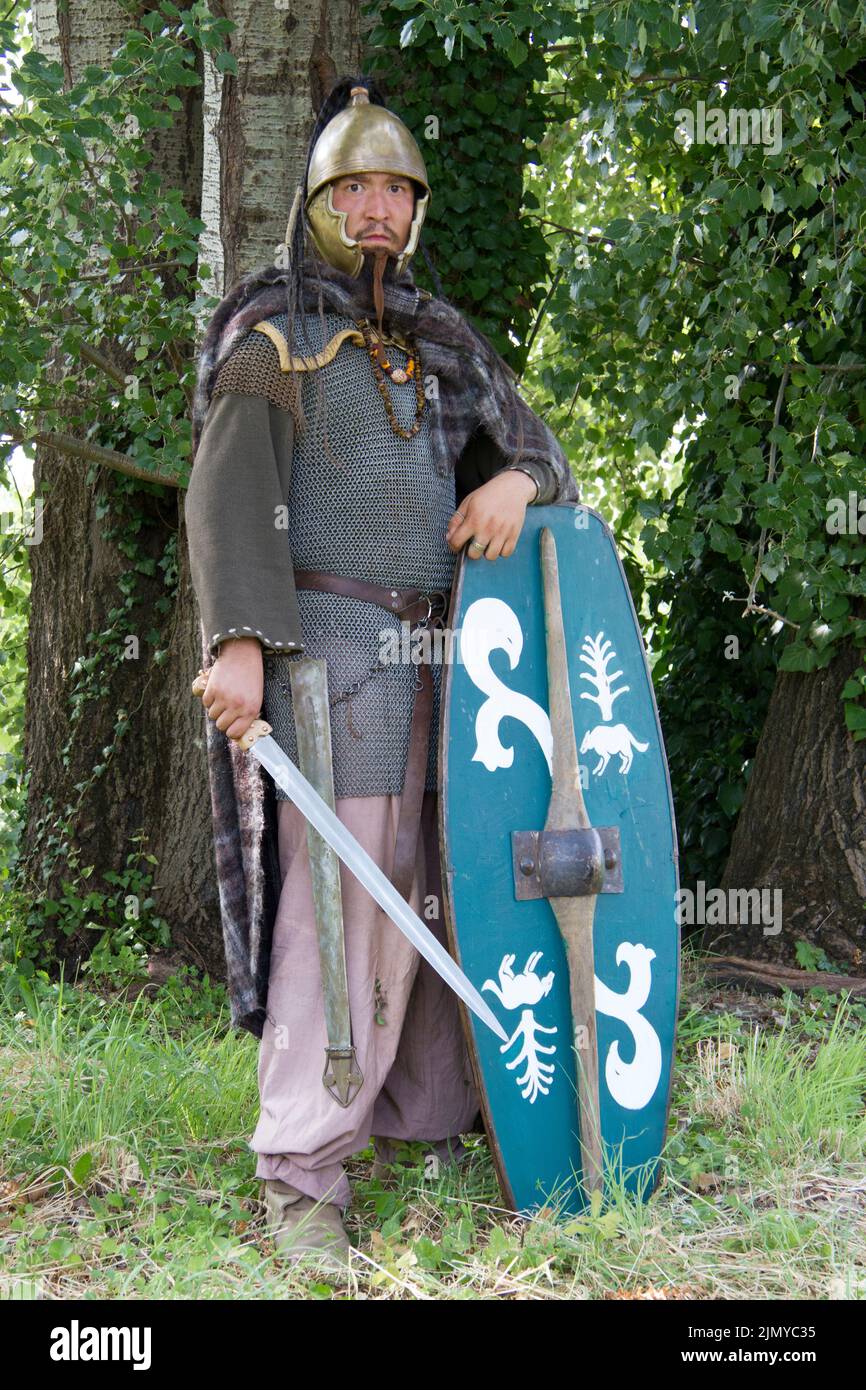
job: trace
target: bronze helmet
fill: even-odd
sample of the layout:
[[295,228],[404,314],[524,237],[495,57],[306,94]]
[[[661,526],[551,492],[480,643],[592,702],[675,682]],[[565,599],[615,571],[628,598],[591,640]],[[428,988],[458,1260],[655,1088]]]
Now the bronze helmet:
[[416,198],[414,215],[405,247],[396,257],[396,273],[402,273],[415,253],[431,196],[424,161],[417,143],[406,125],[387,107],[370,102],[366,88],[358,86],[351,89],[349,104],[328,122],[316,142],[309,163],[305,209],[313,240],[320,254],[329,264],[355,278],[363,268],[364,254],[360,244],[346,234],[347,212],[334,209],[332,198],[333,181],[350,174],[378,172],[398,174],[411,179],[424,188],[424,194]]

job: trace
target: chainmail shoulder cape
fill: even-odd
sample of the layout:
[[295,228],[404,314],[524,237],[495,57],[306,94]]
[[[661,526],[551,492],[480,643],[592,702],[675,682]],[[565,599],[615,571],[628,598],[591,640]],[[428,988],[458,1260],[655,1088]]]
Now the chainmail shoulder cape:
[[[439,404],[431,425],[431,442],[441,466],[453,468],[464,442],[482,430],[506,462],[535,461],[549,466],[556,480],[555,501],[578,501],[579,494],[566,458],[553,433],[515,391],[515,376],[485,337],[452,306],[417,289],[410,269],[395,278],[391,260],[384,276],[385,326],[417,337],[424,371],[438,378]],[[262,1036],[266,1012],[272,933],[281,887],[277,831],[277,801],[273,781],[264,775],[259,761],[242,751],[205,716],[207,758],[213,820],[214,848],[232,1026]],[[201,342],[192,413],[192,456],[194,460],[218,372],[255,323],[286,310],[288,271],[269,265],[243,278],[217,307]],[[374,320],[372,281],[368,266],[356,281],[323,262],[305,261],[303,308]],[[202,668],[212,665],[207,636],[200,624]]]

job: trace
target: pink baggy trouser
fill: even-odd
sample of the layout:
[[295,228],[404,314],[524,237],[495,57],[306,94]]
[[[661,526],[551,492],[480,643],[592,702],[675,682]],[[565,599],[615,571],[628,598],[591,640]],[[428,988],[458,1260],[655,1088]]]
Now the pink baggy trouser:
[[[272,944],[267,1013],[257,1062],[261,1113],[249,1147],[258,1154],[256,1177],[284,1180],[316,1199],[347,1205],[352,1194],[342,1161],[368,1145],[373,1134],[388,1139],[429,1141],[442,1153],[459,1145],[459,1135],[471,1128],[480,1108],[454,993],[390,920],[346,866],[340,866],[348,981],[353,1040],[364,1083],[348,1107],[341,1107],[321,1084],[327,1043],[305,819],[292,802],[278,802],[279,855],[283,879]],[[446,944],[437,822],[437,793],[426,791],[409,903],[439,940]],[[391,873],[401,798],[400,794],[335,799],[336,814],[387,875]]]

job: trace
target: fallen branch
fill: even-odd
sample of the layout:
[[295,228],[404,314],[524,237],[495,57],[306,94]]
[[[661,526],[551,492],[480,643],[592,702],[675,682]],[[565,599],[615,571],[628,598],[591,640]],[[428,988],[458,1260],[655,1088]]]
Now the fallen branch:
[[710,958],[705,963],[707,975],[718,982],[729,983],[751,988],[757,992],[780,992],[788,988],[798,993],[804,993],[813,988],[821,988],[833,993],[848,991],[857,996],[866,996],[866,976],[850,976],[821,971],[808,972],[796,968],[777,965],[732,956]]

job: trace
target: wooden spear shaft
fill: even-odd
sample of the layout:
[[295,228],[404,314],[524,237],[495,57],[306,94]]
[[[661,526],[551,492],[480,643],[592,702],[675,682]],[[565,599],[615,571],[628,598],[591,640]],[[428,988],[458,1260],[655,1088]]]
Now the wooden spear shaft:
[[[599,1072],[594,980],[593,922],[597,895],[591,894],[585,896],[548,898],[566,948],[570,980],[570,993],[578,1083],[579,1121],[584,1184],[589,1193],[603,1188],[603,1170],[599,1107]],[[591,825],[581,789],[563,622],[556,547],[552,529],[543,527],[540,534],[550,718],[552,737],[552,780],[551,795],[544,830],[589,829]]]

